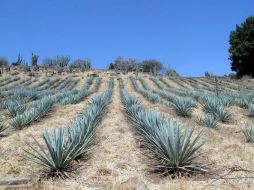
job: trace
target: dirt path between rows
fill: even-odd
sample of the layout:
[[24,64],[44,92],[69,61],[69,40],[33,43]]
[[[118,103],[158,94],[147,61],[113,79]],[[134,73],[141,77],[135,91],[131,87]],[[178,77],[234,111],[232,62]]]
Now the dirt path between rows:
[[[92,152],[92,158],[90,158],[82,170],[80,176],[78,184],[84,186],[89,189],[118,189],[130,187],[135,186],[137,181],[142,181],[142,175],[145,171],[145,165],[140,161],[139,156],[138,148],[135,147],[135,142],[131,128],[124,114],[124,111],[121,103],[119,89],[119,85],[117,80],[115,80],[115,84],[112,96],[112,101],[108,107],[108,112],[99,127],[98,144],[94,148]],[[145,186],[145,183],[139,183],[138,186]]]

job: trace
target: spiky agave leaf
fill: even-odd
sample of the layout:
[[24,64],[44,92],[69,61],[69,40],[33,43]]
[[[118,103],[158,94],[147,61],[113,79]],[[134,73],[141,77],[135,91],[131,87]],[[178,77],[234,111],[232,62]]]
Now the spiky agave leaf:
[[200,124],[210,128],[216,128],[218,125],[218,119],[212,114],[206,114],[206,115],[200,118],[199,117],[198,123],[200,123]]
[[213,114],[214,114],[216,118],[220,121],[224,123],[229,121],[230,119],[231,113],[230,113],[222,106],[218,106]]
[[87,152],[94,141],[96,128],[101,120],[105,112],[105,108],[109,101],[111,97],[114,83],[113,84],[113,80],[114,79],[110,80],[109,89],[99,96],[93,98],[88,109],[81,118],[78,119],[70,126],[68,128],[54,129],[50,136],[45,130],[42,134],[43,138],[46,148],[44,148],[34,137],[35,147],[29,143],[26,144],[30,147],[30,151],[26,151],[27,153],[27,158],[34,162],[50,169],[51,171],[56,172],[61,174],[64,171],[70,166],[71,161],[75,159],[81,155]]
[[157,94],[153,93],[148,90],[142,89],[140,89],[140,92],[152,103],[154,103],[159,102],[160,98]]
[[190,99],[179,97],[180,98],[175,98],[172,105],[178,115],[185,117],[187,117],[191,116],[191,114],[193,110],[196,106],[195,102],[194,102]]
[[20,115],[18,115],[10,120],[10,125],[14,128],[18,130],[21,130],[27,125],[33,121],[33,114],[32,116],[31,112],[26,112]]
[[248,108],[249,104],[248,100],[243,98],[237,98],[234,100],[234,104],[235,104],[242,108]]
[[252,126],[247,126],[249,127],[244,127],[246,128],[242,130],[245,136],[245,138],[246,142],[251,143],[253,143],[254,141],[254,130]]
[[208,113],[210,113],[214,114],[216,112],[217,108],[217,107],[222,105],[220,101],[214,97],[208,96],[204,96],[206,97],[202,97],[202,104],[201,102],[204,111]]
[[6,107],[7,113],[10,117],[14,117],[18,115],[19,114],[21,114],[26,110],[26,106],[21,104],[20,102],[16,101],[8,101],[10,102],[6,102],[5,109]]
[[226,95],[222,95],[220,98],[220,102],[221,102],[223,106],[228,107],[232,105],[233,105],[233,99],[230,97]]
[[34,140],[35,144],[35,145],[28,143],[27,144],[30,148],[30,150],[24,150],[27,154],[26,158],[32,161],[33,162],[48,168],[53,172],[60,172],[66,170],[73,159],[72,155],[75,150],[75,146],[72,146],[72,144],[67,143],[67,141],[64,128],[59,128],[61,129],[53,129],[50,135],[47,131],[43,131],[42,135],[46,148],[37,141],[35,137],[32,136]]
[[37,101],[32,104],[32,108],[29,110],[24,112],[24,113],[17,115],[13,118],[11,119],[10,124],[10,125],[16,129],[20,130],[24,128],[27,125],[35,121],[37,121],[48,113],[54,104],[54,100],[55,99],[46,97],[46,98],[43,99],[39,101]]
[[52,108],[56,100],[53,98],[47,97],[33,104],[33,108],[30,112],[31,116],[33,121],[37,121],[38,120],[47,114]]
[[68,142],[75,146],[74,158],[76,158],[85,153],[88,152],[94,141],[97,127],[105,113],[105,108],[108,102],[106,100],[109,98],[105,96],[108,94],[101,94],[103,95],[94,98],[90,104],[89,108],[86,112],[84,116],[78,119],[73,123],[71,127],[68,128]]
[[205,171],[205,169],[198,163],[193,162],[197,155],[196,156],[197,151],[201,148],[203,144],[200,140],[201,136],[201,131],[192,141],[191,139],[193,135],[194,128],[189,129],[185,130],[181,130],[181,127],[179,123],[171,120],[162,125],[159,125],[158,129],[156,132],[156,138],[152,138],[148,136],[148,141],[150,145],[149,147],[150,151],[157,157],[156,164],[156,168],[159,169],[165,170],[165,172],[176,173],[174,174],[178,175],[182,172],[192,172]]
[[200,132],[196,137],[193,137],[193,128],[189,130],[181,130],[180,124],[171,120],[165,120],[161,114],[157,112],[144,110],[140,105],[136,104],[134,98],[128,94],[124,89],[121,93],[121,98],[124,105],[129,118],[133,126],[136,130],[138,134],[141,138],[141,142],[145,150],[146,155],[153,160],[154,166],[156,170],[162,171],[166,173],[173,173],[174,175],[178,175],[183,172],[189,172],[187,173],[197,172],[201,172],[206,171],[205,167],[201,164],[193,162],[197,155],[197,153],[203,144],[200,142],[201,134]]
[[250,117],[254,117],[254,104],[251,104],[249,107],[249,115]]
[[0,136],[4,134],[3,133],[8,127],[2,122],[0,122]]
[[122,78],[118,78],[119,82],[119,86],[120,90],[123,89],[124,89],[124,83]]

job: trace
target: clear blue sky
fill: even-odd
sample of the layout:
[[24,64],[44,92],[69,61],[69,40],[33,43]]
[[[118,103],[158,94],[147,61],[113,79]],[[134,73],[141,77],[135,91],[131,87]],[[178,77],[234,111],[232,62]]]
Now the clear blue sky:
[[109,62],[113,61],[116,57],[121,55],[125,58],[136,58],[140,60],[150,58],[158,59],[166,66],[170,66],[178,71],[182,76],[202,76],[206,70],[213,72],[219,76],[230,72],[230,62],[228,58],[228,41],[230,32],[247,17],[254,14],[254,0],[131,0],[0,0],[0,56],[4,56],[11,61],[15,60],[19,52],[29,62],[31,52],[39,54],[41,62],[44,57],[54,57],[59,54],[68,55],[73,59],[78,58],[91,58],[94,68],[106,68]]

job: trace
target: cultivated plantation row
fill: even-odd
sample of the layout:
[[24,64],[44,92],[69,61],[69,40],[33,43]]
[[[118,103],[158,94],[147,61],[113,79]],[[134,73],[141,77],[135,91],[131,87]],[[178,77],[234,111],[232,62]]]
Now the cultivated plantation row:
[[234,81],[227,78],[216,78],[211,77],[201,78],[171,78],[146,75],[100,74],[97,78],[83,73],[74,77],[70,74],[66,77],[60,75],[49,77],[29,77],[21,74],[13,76],[7,75],[0,78],[0,185],[6,186],[15,184],[28,189],[46,189],[50,188],[61,189],[230,189],[249,189],[254,188],[253,178],[254,134],[253,120],[254,116],[254,96],[252,79]]

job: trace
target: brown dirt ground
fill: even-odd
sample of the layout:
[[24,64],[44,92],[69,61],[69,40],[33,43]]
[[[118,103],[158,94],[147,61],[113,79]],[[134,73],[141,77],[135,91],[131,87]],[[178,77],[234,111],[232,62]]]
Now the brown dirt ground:
[[[7,137],[0,139],[0,177],[13,176],[25,176],[30,175],[34,177],[34,181],[23,189],[113,189],[117,190],[124,189],[132,190],[137,189],[155,189],[153,190],[179,189],[254,189],[253,177],[254,177],[253,145],[244,142],[244,137],[240,129],[248,122],[253,122],[253,119],[247,116],[247,110],[233,106],[228,109],[232,114],[232,118],[229,124],[220,124],[217,130],[206,128],[196,124],[194,121],[196,117],[203,113],[200,106],[195,110],[193,118],[184,118],[178,117],[172,109],[160,104],[150,104],[144,97],[133,90],[129,78],[124,76],[125,88],[133,95],[139,98],[142,105],[148,109],[153,109],[162,112],[165,116],[180,120],[183,124],[184,128],[195,125],[195,134],[203,130],[203,140],[206,142],[201,151],[202,155],[199,161],[208,164],[209,172],[204,175],[198,175],[190,177],[182,177],[178,179],[170,179],[170,177],[161,177],[155,174],[148,172],[149,168],[145,158],[142,156],[130,124],[124,114],[120,98],[118,81],[116,80],[113,94],[112,101],[109,105],[107,114],[100,125],[97,139],[97,143],[94,147],[90,158],[86,161],[80,161],[80,167],[72,178],[67,180],[45,179],[38,181],[39,174],[42,168],[23,159],[24,140],[28,140],[27,135],[32,134],[36,137],[40,138],[40,129],[46,128],[47,129],[64,126],[86,109],[88,101],[91,96],[79,104],[60,107],[56,107],[47,117],[23,130],[15,133]],[[98,94],[106,89],[108,78],[104,78],[103,83],[100,88]],[[148,78],[145,79],[151,88],[156,88]],[[214,179],[224,175],[229,179]],[[77,86],[82,87],[84,80],[81,80]]]

